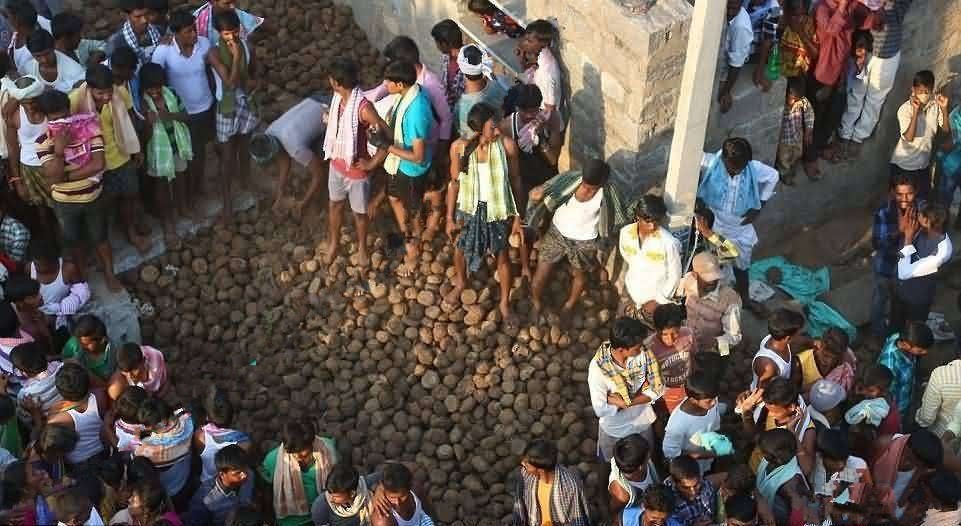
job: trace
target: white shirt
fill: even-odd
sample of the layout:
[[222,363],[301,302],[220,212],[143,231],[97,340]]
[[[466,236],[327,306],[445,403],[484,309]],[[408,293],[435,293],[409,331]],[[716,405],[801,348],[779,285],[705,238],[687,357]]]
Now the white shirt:
[[754,38],[754,33],[750,16],[743,7],[740,11],[732,20],[728,21],[726,48],[728,66],[736,68],[744,66],[751,54],[751,49]]
[[924,392],[921,405],[916,414],[915,419],[919,426],[927,428],[938,436],[942,436],[948,428],[948,424],[953,420],[957,408],[961,407],[961,359],[956,359],[947,364],[936,368],[932,372]]
[[771,337],[769,334],[760,342],[759,350],[751,360],[752,376],[751,390],[757,387],[759,378],[753,369],[754,363],[758,358],[762,357],[770,359],[779,368],[779,376],[786,379],[791,379],[792,363],[793,356],[789,350],[789,357],[786,361],[774,351],[767,348],[766,344],[770,341]]
[[[698,434],[717,431],[720,427],[720,414],[716,404],[703,416],[692,415],[683,411],[683,402],[671,413],[666,426],[662,445],[665,458],[671,459],[681,456],[685,451],[698,450],[702,449],[691,440]],[[713,463],[713,458],[697,459],[703,473],[710,469]]]
[[210,109],[214,100],[207,78],[206,57],[211,46],[209,40],[199,36],[190,57],[185,57],[175,39],[171,44],[158,46],[152,56],[152,62],[160,65],[165,68],[170,86],[182,101],[187,111],[191,115],[201,113]]
[[944,125],[944,117],[939,107],[933,100],[920,110],[917,121],[916,135],[913,141],[909,142],[904,139],[904,135],[908,130],[914,110],[913,105],[910,100],[901,105],[897,113],[901,134],[891,157],[891,162],[904,170],[920,170],[926,168],[930,165],[933,140],[939,128]]
[[65,93],[72,91],[77,84],[85,80],[86,71],[81,65],[67,55],[59,51],[54,51],[57,63],[58,77],[52,82],[48,81],[42,77],[40,73],[39,64],[36,60],[32,58],[24,65],[24,75],[35,75],[44,85]]
[[917,252],[913,244],[905,245],[900,252],[901,256],[898,262],[897,270],[899,279],[904,280],[926,276],[936,273],[942,266],[948,263],[952,256],[953,250],[953,246],[949,237],[945,234],[943,239],[938,243],[936,253],[912,262],[910,257]]
[[[622,438],[631,434],[645,431],[656,419],[652,404],[661,394],[649,389],[642,393],[651,398],[651,403],[645,404],[632,405],[626,409],[620,409],[613,405],[609,404],[607,400],[608,394],[614,392],[615,386],[600,369],[595,360],[591,359],[588,371],[588,384],[592,407],[599,420],[600,427],[607,435],[617,438]],[[641,383],[628,386],[632,394],[638,392],[641,387]],[[640,357],[628,358],[628,368],[633,360],[642,359]]]
[[559,106],[561,99],[561,73],[559,65],[552,52],[549,48],[545,47],[539,52],[536,68],[531,68],[525,72],[528,79],[528,84],[534,84],[540,89],[542,96],[542,109],[547,106]]
[[665,304],[671,301],[681,276],[680,243],[669,231],[662,227],[654,234],[645,238],[640,246],[635,222],[621,228],[619,238],[619,251],[627,266],[624,283],[629,296],[636,305],[642,305],[647,302],[653,300],[660,304]]
[[586,241],[595,239],[599,236],[597,228],[600,218],[600,213],[603,196],[603,188],[597,190],[592,198],[583,202],[577,200],[576,193],[557,209],[552,220],[552,224],[565,238],[577,241]]
[[299,163],[305,166],[311,162],[315,155],[312,148],[316,141],[324,135],[326,128],[325,120],[330,107],[308,97],[291,108],[269,125],[265,133],[276,138],[291,157]]

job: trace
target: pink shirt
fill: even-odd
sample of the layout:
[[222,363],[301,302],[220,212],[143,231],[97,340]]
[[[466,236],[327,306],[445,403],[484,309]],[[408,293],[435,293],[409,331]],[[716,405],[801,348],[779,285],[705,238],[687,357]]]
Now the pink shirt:
[[155,393],[161,390],[166,382],[166,372],[165,359],[161,351],[149,346],[142,345],[141,350],[144,356],[145,363],[148,371],[148,379],[144,382],[133,382],[127,377],[131,385],[136,385],[151,393]]
[[[452,124],[453,120],[451,109],[448,105],[443,82],[425,66],[421,65],[417,81],[429,99],[434,112],[436,125],[432,130],[430,138],[431,144],[435,144],[439,141],[449,141],[451,137]],[[377,102],[388,95],[386,85],[383,83],[377,87],[364,93],[365,97],[373,102]]]

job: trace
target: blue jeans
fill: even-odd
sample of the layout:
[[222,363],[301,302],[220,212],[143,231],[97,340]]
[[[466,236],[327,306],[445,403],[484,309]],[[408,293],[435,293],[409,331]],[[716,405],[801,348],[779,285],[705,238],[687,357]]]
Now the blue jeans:
[[884,338],[888,336],[888,329],[885,319],[889,313],[889,307],[893,294],[896,278],[884,276],[874,273],[874,286],[872,298],[871,317],[871,324],[872,334],[877,337]]

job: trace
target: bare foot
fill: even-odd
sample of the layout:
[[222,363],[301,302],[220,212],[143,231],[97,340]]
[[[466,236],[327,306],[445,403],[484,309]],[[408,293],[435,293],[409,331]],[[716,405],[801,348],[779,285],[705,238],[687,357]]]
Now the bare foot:
[[368,254],[365,248],[363,248],[358,250],[357,258],[358,258],[358,266],[362,269],[367,269],[370,265],[370,259]]
[[282,197],[278,197],[274,202],[270,210],[277,216],[282,216],[284,213],[284,201]]
[[510,308],[509,301],[501,301],[499,308],[502,317],[503,323],[507,326],[517,326],[517,321]]
[[454,280],[454,287],[448,294],[444,296],[444,302],[453,305],[458,305],[460,301],[461,294],[465,288],[465,283],[456,278]]
[[566,315],[571,313],[576,305],[576,300],[566,302],[565,303],[562,307],[561,312]]
[[543,310],[543,305],[540,299],[532,299],[532,312],[535,317],[539,316]]
[[428,228],[423,231],[421,236],[421,240],[429,243],[435,238],[439,230],[438,228]]
[[336,257],[338,248],[337,244],[330,242],[326,242],[324,248],[324,254],[323,261],[325,265],[331,265]]
[[107,287],[110,291],[117,292],[123,290],[124,288],[122,284],[116,277],[113,273],[104,273],[104,280]]
[[290,211],[292,216],[295,220],[299,222],[303,217],[303,211],[306,204],[302,201],[297,201],[293,206]]

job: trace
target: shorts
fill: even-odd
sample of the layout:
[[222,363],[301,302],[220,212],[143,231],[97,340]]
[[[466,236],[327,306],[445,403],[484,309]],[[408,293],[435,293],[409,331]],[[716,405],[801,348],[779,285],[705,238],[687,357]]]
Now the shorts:
[[[188,162],[178,155],[174,155],[173,157],[175,172],[177,174],[181,174],[185,172],[188,166]],[[152,177],[161,177],[154,173],[148,167],[147,174]],[[170,179],[168,182],[172,181],[174,179]]]
[[539,254],[538,259],[539,263],[547,263],[554,264],[565,258],[573,268],[580,271],[590,271],[598,265],[597,255],[598,251],[598,239],[581,241],[568,239],[559,232],[555,226],[553,224],[543,238],[539,246]]
[[349,178],[344,175],[331,163],[329,170],[328,183],[328,190],[330,202],[341,202],[349,199],[350,206],[353,213],[358,214],[366,214],[370,197],[370,181],[369,177],[362,179],[355,179]]
[[[190,114],[187,120],[187,124],[192,144],[195,152],[201,147],[209,143],[213,139],[214,131],[214,109],[211,107],[205,111],[195,114]],[[198,155],[194,158],[200,158]]]
[[64,249],[75,248],[86,242],[93,246],[106,241],[108,231],[105,204],[103,198],[98,198],[90,203],[66,203],[54,201],[53,206],[53,211],[61,227]]
[[104,191],[107,196],[133,196],[139,194],[140,190],[140,186],[138,170],[136,164],[131,160],[116,169],[104,171],[103,178]]
[[396,175],[387,174],[387,179],[386,192],[388,196],[401,200],[408,213],[415,214],[420,211],[423,203],[423,198],[427,188],[427,179],[426,175],[418,177],[410,177],[398,171]]
[[425,192],[430,193],[443,191],[446,187],[449,181],[449,170],[446,165],[450,163],[439,163],[436,159],[432,164],[431,168],[422,176],[425,180]]

